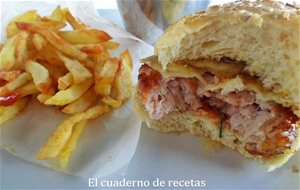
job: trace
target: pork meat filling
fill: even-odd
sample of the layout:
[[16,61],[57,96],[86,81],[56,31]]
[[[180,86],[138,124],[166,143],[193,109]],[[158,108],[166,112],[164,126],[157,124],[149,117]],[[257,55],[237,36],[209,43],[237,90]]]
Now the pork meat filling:
[[291,147],[292,143],[297,138],[297,124],[298,118],[293,114],[291,110],[273,102],[262,102],[256,99],[254,92],[246,90],[238,91],[233,91],[222,95],[221,90],[213,91],[205,90],[205,86],[219,81],[218,77],[206,72],[203,76],[205,83],[201,82],[195,78],[175,78],[164,80],[161,74],[147,65],[143,65],[140,69],[139,78],[139,97],[146,110],[151,118],[156,120],[160,119],[165,115],[171,112],[182,112],[189,111],[196,112],[204,108],[213,112],[217,112],[216,117],[221,117],[221,113],[226,116],[222,119],[225,126],[238,133],[243,137],[242,142],[249,153],[255,155],[260,155],[265,157],[282,153]]

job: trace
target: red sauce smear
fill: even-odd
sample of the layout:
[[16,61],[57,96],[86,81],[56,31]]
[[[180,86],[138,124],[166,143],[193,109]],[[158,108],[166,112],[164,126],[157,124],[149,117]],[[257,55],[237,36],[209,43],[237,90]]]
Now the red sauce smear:
[[14,104],[19,98],[17,95],[18,94],[11,94],[13,95],[3,96],[1,97],[0,95],[0,106],[9,106]]
[[153,69],[149,66],[145,64],[140,67],[139,72],[138,78],[139,92],[140,93],[142,102],[145,102],[148,94],[152,89],[159,86],[162,79],[163,78],[160,72]]

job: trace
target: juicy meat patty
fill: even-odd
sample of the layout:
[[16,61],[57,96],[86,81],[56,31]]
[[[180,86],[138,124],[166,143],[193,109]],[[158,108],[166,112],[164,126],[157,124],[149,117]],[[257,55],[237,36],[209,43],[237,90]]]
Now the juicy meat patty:
[[223,95],[220,90],[214,91],[205,90],[205,86],[218,81],[218,77],[206,72],[203,76],[205,83],[201,82],[195,78],[182,78],[164,79],[159,72],[145,64],[140,68],[138,80],[139,92],[139,97],[146,110],[151,118],[157,120],[161,118],[165,115],[171,112],[176,112],[191,111],[196,112],[204,108],[220,113],[213,116],[220,117],[223,113],[225,116],[223,120],[227,127],[243,136],[243,142],[247,151],[251,154],[265,156],[265,157],[281,153],[285,150],[291,147],[292,143],[297,137],[297,124],[298,118],[293,114],[291,110],[273,102],[262,102],[256,99],[254,92],[246,90],[238,91],[233,91]]

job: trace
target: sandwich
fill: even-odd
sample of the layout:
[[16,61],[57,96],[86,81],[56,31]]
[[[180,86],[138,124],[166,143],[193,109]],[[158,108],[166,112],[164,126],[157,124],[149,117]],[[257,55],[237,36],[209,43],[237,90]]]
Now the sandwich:
[[138,81],[135,96],[135,109],[149,127],[157,131],[165,133],[174,132],[188,132],[192,134],[207,137],[237,151],[245,157],[259,161],[270,171],[282,166],[299,148],[300,88],[300,33],[300,9],[297,3],[293,5],[271,0],[243,0],[222,5],[210,7],[206,10],[183,18],[167,28],[155,45],[154,55],[141,60],[142,64],[139,70]]

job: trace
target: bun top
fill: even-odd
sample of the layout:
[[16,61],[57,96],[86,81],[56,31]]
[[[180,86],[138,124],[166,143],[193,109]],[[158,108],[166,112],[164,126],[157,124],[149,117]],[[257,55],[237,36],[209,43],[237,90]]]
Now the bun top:
[[185,17],[169,27],[158,41],[155,47],[155,53],[163,67],[166,68],[168,64],[184,60],[186,64],[188,60],[203,59],[210,59],[219,60],[223,58],[236,61],[236,63],[242,62],[246,65],[243,72],[259,78],[263,84],[264,88],[268,89],[285,99],[289,106],[293,107],[293,110],[300,110],[300,22],[300,9],[299,5],[293,4],[285,4],[281,2],[272,0],[242,0],[220,6],[213,6],[204,11]]

